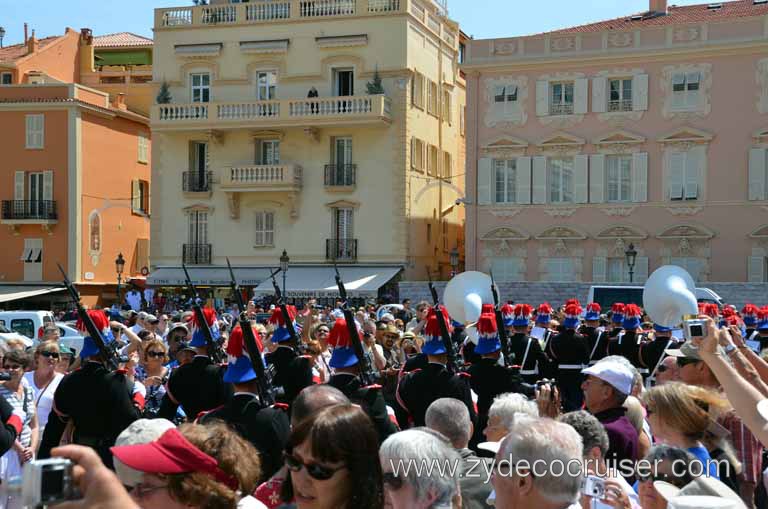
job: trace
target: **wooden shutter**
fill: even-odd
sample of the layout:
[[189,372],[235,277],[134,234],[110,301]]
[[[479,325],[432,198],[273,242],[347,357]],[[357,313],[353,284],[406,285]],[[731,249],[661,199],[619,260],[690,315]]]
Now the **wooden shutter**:
[[271,246],[274,245],[274,235],[275,231],[274,222],[274,212],[264,212],[264,232],[265,230],[264,239],[265,245]]
[[696,147],[689,150],[686,157],[685,180],[684,184],[685,190],[685,199],[691,199],[700,198],[701,181],[703,173],[702,168],[706,151],[705,147]]
[[531,204],[531,171],[532,161],[531,157],[518,157],[516,161],[516,193],[515,202],[519,204]]
[[141,192],[141,209],[145,214],[149,215],[149,203],[150,199],[149,194],[149,183],[146,181],[139,181],[139,188]]
[[141,209],[141,196],[139,187],[140,185],[139,180],[131,180],[131,204],[132,212],[139,212]]
[[589,186],[589,199],[590,203],[601,203],[605,201],[604,193],[605,193],[604,185],[605,181],[605,155],[601,154],[595,154],[590,156],[590,164],[589,173],[590,177]]
[[43,172],[43,200],[49,201],[53,201],[53,171],[48,170]]
[[532,203],[537,204],[542,204],[546,203],[547,193],[546,183],[547,179],[547,158],[543,156],[538,156],[533,158],[532,184]]
[[668,179],[668,195],[669,199],[683,199],[683,194],[684,184],[683,180],[685,171],[686,155],[683,153],[674,152],[667,155]]
[[14,200],[19,201],[23,201],[25,198],[25,179],[26,175],[24,171],[16,171],[14,177]]
[[607,261],[605,257],[593,257],[592,262],[592,282],[606,282],[606,269]]
[[750,150],[749,159],[748,200],[762,200],[766,199],[766,150],[761,148],[754,148]]
[[588,199],[588,189],[589,185],[588,170],[588,155],[576,155],[574,158],[574,203],[587,203]]
[[632,84],[632,93],[633,111],[646,111],[648,108],[648,100],[649,78],[648,74],[640,74],[633,77]]
[[648,153],[635,153],[633,155],[631,173],[631,184],[632,202],[647,202],[648,172]]
[[634,282],[639,283],[645,283],[648,277],[649,271],[649,261],[648,257],[641,256],[637,256],[635,261],[634,274]]
[[481,205],[487,205],[491,203],[492,199],[491,193],[492,191],[492,179],[493,173],[492,168],[493,164],[491,158],[481,158],[478,162],[478,175],[477,182],[478,204]]
[[765,282],[765,266],[766,264],[765,257],[757,256],[750,256],[748,259],[748,281],[752,283],[760,283]]
[[256,234],[255,241],[256,246],[265,246],[265,231],[264,212],[258,211],[255,215],[255,230]]
[[536,81],[536,112],[537,116],[549,116],[549,81]]
[[575,79],[574,88],[574,114],[586,114],[588,110],[588,89],[589,80],[585,78]]
[[592,84],[592,112],[601,113],[607,111],[607,96],[606,98],[607,80],[605,77],[598,77],[593,79]]

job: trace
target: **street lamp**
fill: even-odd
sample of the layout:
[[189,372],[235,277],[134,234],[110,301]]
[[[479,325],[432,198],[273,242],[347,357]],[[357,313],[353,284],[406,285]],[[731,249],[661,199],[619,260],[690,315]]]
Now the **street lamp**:
[[117,276],[117,298],[118,306],[120,306],[121,302],[120,289],[121,291],[122,275],[124,270],[125,264],[125,260],[122,254],[123,253],[119,253],[115,261],[115,265]]
[[637,254],[638,254],[634,247],[634,246],[631,242],[629,246],[625,252],[626,259],[629,271],[629,282],[631,283],[633,282],[634,270]]
[[3,40],[6,32],[5,28],[0,26],[0,48],[3,48]]
[[287,253],[284,249],[280,258],[280,267],[282,272],[283,286],[283,293],[285,296],[286,288],[286,275],[289,265],[290,259]]
[[450,253],[450,264],[452,268],[452,277],[456,275],[458,271],[459,259],[459,252],[456,246]]

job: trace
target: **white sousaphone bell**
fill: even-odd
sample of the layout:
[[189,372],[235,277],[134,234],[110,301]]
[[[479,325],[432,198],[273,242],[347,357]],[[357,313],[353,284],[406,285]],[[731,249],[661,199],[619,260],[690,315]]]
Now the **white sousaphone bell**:
[[[477,322],[481,314],[483,304],[493,304],[493,295],[491,289],[492,282],[490,276],[481,272],[473,271],[467,271],[456,276],[447,283],[443,296],[443,303],[451,318],[456,321],[466,325]],[[473,327],[468,327],[465,332],[475,344],[478,340],[477,330]]]
[[697,299],[695,293],[695,282],[688,272],[679,266],[665,265],[654,271],[645,284],[643,294],[643,303],[645,311],[654,322],[664,327],[673,328],[679,327],[681,323],[688,325],[697,318],[699,312]]

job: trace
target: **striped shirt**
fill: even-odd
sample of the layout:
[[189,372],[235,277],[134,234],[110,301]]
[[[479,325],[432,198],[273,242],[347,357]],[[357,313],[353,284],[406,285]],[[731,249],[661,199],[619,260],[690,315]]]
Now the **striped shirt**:
[[31,445],[31,432],[30,423],[35,414],[35,408],[34,391],[23,379],[21,382],[24,392],[24,398],[19,397],[16,392],[13,392],[3,385],[0,385],[0,396],[6,399],[9,404],[13,407],[14,413],[22,419],[23,426],[22,431],[18,439],[21,444],[25,447]]

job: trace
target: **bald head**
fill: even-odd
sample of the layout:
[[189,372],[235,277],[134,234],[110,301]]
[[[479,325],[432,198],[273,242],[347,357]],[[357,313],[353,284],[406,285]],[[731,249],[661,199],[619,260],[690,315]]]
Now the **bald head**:
[[471,423],[469,412],[465,404],[460,400],[452,398],[441,398],[436,400],[429,406],[425,415],[425,423],[427,427],[441,433],[449,439],[453,447],[457,449],[461,449],[466,448],[473,431],[472,422]]
[[334,387],[326,384],[310,385],[302,390],[293,402],[291,409],[291,425],[294,426],[309,416],[322,409],[331,406],[339,404],[350,404],[349,400],[341,391]]

